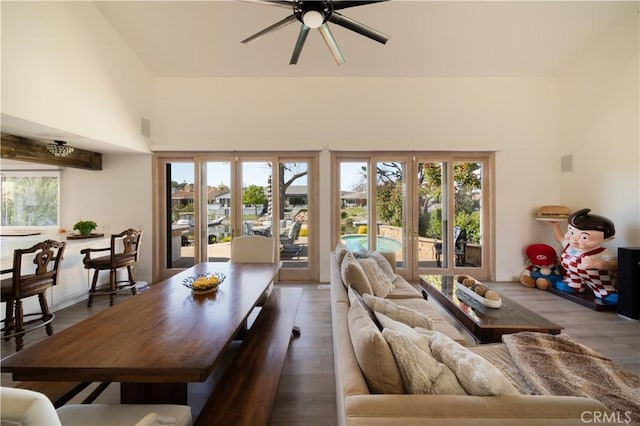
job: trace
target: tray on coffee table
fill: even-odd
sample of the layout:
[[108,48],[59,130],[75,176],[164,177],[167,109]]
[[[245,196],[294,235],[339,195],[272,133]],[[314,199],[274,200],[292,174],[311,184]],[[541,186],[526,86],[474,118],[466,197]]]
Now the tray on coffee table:
[[491,308],[458,291],[455,282],[454,276],[446,275],[420,275],[420,285],[424,293],[436,301],[448,312],[465,328],[472,334],[478,343],[490,343],[501,342],[502,335],[525,331],[530,331],[554,334],[560,334],[563,327],[526,308],[505,296],[501,296],[502,303],[499,308]]

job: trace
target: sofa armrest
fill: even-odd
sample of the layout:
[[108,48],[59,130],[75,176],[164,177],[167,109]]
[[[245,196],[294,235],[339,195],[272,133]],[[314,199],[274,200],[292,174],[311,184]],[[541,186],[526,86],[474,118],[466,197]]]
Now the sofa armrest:
[[354,395],[345,397],[345,412],[348,425],[370,425],[378,423],[382,420],[387,424],[400,424],[404,426],[420,422],[420,424],[475,425],[488,424],[486,425],[541,424],[547,425],[566,424],[584,425],[583,416],[587,416],[595,411],[606,412],[606,407],[598,401],[586,398],[565,396],[509,395],[489,397],[484,396],[418,395]]

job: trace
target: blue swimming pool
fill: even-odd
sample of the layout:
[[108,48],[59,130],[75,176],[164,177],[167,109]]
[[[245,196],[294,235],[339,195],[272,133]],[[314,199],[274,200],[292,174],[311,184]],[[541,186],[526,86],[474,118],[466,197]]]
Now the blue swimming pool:
[[[348,234],[341,237],[343,241],[351,251],[368,250],[368,235],[356,234]],[[395,253],[401,251],[402,246],[400,242],[391,238],[382,236],[377,236],[377,251],[386,252],[393,252]]]

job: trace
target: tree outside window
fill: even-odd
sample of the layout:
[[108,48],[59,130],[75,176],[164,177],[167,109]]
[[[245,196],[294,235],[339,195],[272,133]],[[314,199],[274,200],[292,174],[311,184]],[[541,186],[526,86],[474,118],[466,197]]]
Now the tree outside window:
[[15,227],[57,227],[59,222],[59,172],[26,172],[2,172],[0,181],[2,201],[0,222],[2,226]]

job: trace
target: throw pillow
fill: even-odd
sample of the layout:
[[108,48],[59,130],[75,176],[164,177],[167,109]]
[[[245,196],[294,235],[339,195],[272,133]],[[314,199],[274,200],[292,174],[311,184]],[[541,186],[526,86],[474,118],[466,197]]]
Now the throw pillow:
[[454,372],[460,383],[469,395],[484,396],[508,394],[518,394],[518,392],[512,384],[507,380],[499,369],[489,362],[480,356],[468,350],[442,333],[434,332],[431,338],[431,349],[435,358],[446,365]]
[[388,276],[391,281],[395,280],[397,276],[392,266],[386,258],[380,252],[373,251],[368,252],[368,256],[376,261],[385,274]]
[[341,265],[343,261],[345,255],[350,252],[348,248],[345,244],[339,243],[336,247],[335,252],[336,260],[339,266],[340,265]]
[[383,327],[373,311],[367,306],[363,299],[361,295],[359,295],[350,285],[347,290],[348,292],[348,296],[350,304],[359,303],[363,308],[374,323],[377,328],[381,331]]
[[434,327],[433,321],[429,317],[422,313],[410,308],[396,304],[388,299],[384,299],[367,294],[362,296],[366,304],[375,312],[380,312],[397,321],[403,322],[411,327],[420,327],[432,330]]
[[431,355],[430,345],[431,343],[430,337],[433,331],[418,327],[414,328],[411,327],[402,322],[396,321],[383,314],[378,312],[379,313],[375,313],[376,318],[381,325],[383,329],[388,329],[399,333],[407,337],[422,350]]
[[398,332],[386,328],[381,332],[389,345],[397,362],[405,389],[408,393],[417,394],[462,395],[466,393],[452,372],[443,364],[439,362],[428,353],[412,342],[410,338]]
[[348,312],[348,326],[352,344],[358,364],[364,376],[371,393],[403,394],[404,390],[399,370],[392,352],[382,334],[376,327],[360,303],[352,303]]
[[341,267],[341,276],[345,286],[352,286],[360,295],[369,294],[373,294],[372,288],[366,275],[360,264],[352,253],[347,253],[344,257]]
[[382,270],[374,259],[370,258],[360,259],[359,261],[370,283],[374,295],[378,297],[384,298],[395,289],[394,284]]

